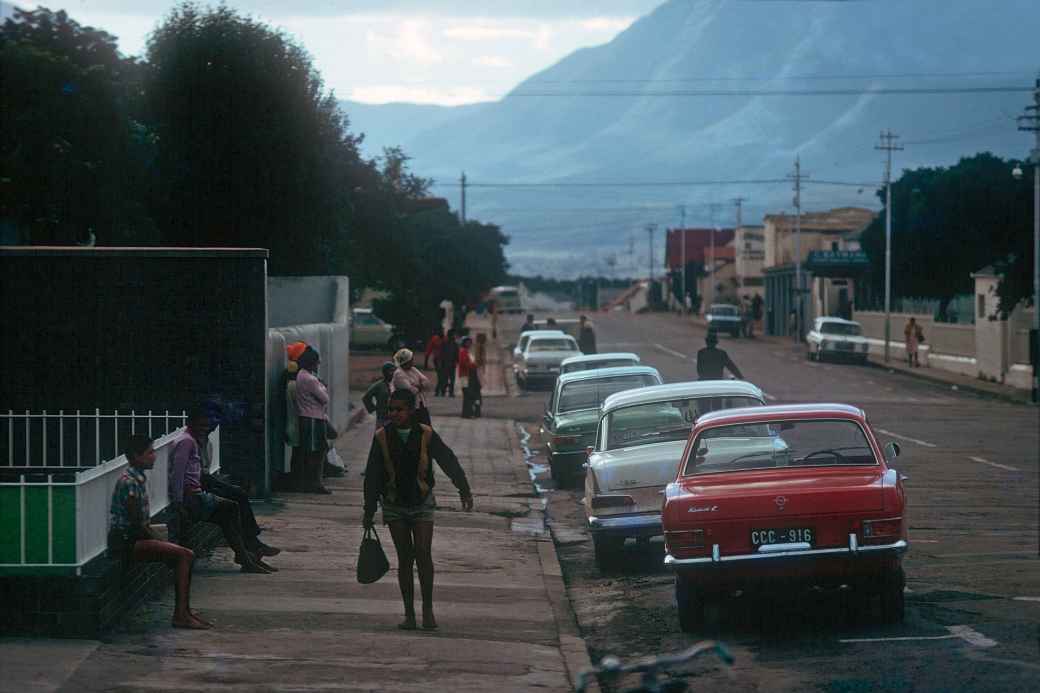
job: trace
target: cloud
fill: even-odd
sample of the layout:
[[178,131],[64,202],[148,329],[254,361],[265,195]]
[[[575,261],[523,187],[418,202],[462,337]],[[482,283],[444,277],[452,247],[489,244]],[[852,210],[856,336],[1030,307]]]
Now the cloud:
[[433,104],[450,106],[490,101],[495,99],[481,88],[473,87],[444,87],[391,84],[357,87],[353,88],[349,98],[354,101],[365,103],[387,103],[404,102],[422,104]]
[[473,60],[473,64],[481,67],[498,68],[509,68],[513,66],[513,63],[505,57],[496,55],[485,55],[477,57]]
[[447,38],[465,41],[494,41],[506,39],[531,40],[537,39],[539,35],[537,28],[531,27],[525,27],[496,22],[492,23],[464,24],[452,26],[444,30],[443,35]]
[[607,17],[601,16],[579,21],[579,25],[587,31],[616,33],[626,29],[635,21],[636,17]]
[[443,57],[430,41],[430,25],[424,20],[406,20],[401,23],[395,32],[388,34],[382,34],[373,30],[366,32],[366,40],[370,48],[380,49],[398,62],[409,62],[425,66],[433,65],[443,61]]

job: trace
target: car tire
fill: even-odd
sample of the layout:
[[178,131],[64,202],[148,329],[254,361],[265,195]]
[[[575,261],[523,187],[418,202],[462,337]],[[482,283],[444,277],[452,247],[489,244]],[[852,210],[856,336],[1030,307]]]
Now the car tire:
[[905,611],[905,575],[902,567],[888,573],[882,578],[880,595],[882,619],[884,623],[893,624],[903,623]]
[[675,579],[675,594],[679,624],[682,631],[686,633],[694,633],[701,629],[704,623],[705,599],[688,578],[677,575]]
[[617,564],[624,546],[624,538],[601,536],[593,534],[593,543],[596,563],[601,572],[609,570]]

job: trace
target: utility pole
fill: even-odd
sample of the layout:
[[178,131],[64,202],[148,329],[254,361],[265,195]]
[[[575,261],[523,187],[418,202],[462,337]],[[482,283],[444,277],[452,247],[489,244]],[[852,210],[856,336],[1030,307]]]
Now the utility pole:
[[716,265],[715,238],[718,227],[717,216],[720,205],[712,202],[710,206],[711,214],[710,244],[711,266],[709,276],[709,281],[710,297],[706,304],[706,309],[710,309],[711,304],[714,303],[715,293],[715,281],[714,277]]
[[460,178],[461,192],[461,220],[462,224],[466,224],[466,194],[467,180],[465,172],[463,171]]
[[[736,215],[735,238],[736,240],[736,232],[742,225],[742,204],[747,198],[739,196],[730,200],[734,203],[736,210]],[[734,246],[734,261],[736,264],[736,253],[741,252],[739,247],[738,249],[735,239]],[[742,290],[744,287],[742,277],[738,275],[738,280]],[[738,299],[738,305],[741,305]]]
[[789,173],[788,178],[793,180],[795,194],[793,202],[796,210],[795,250],[796,272],[795,291],[796,331],[795,338],[799,343],[802,339],[803,325],[803,303],[801,242],[800,238],[801,232],[801,184],[803,179],[810,176],[801,172],[800,163],[800,157],[796,156],[794,175]]
[[881,143],[874,148],[886,152],[885,180],[886,192],[885,246],[885,332],[884,359],[887,364],[890,357],[890,344],[891,326],[890,322],[891,296],[891,172],[892,152],[904,150],[902,146],[893,143],[899,137],[889,130],[881,133]]
[[656,224],[650,223],[645,226],[648,233],[649,249],[649,280],[651,288],[653,284],[653,265],[654,261],[653,238],[654,231],[656,230]]
[[1034,403],[1040,402],[1040,365],[1040,326],[1040,75],[1035,82],[1033,105],[1025,107],[1026,113],[1018,118],[1019,130],[1033,132],[1035,137],[1034,147],[1031,153],[1030,160],[1034,167],[1034,204],[1033,273],[1033,338],[1031,345],[1036,350],[1031,354],[1033,362],[1033,376],[1032,399]]
[[686,234],[685,229],[686,205],[680,205],[681,222],[679,232],[681,235],[681,287],[680,295],[681,311],[684,315],[686,311],[687,275]]

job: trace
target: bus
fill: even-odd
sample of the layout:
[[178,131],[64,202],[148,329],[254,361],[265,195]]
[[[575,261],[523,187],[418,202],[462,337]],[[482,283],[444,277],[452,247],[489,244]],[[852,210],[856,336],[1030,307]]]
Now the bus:
[[488,298],[489,301],[494,301],[499,313],[523,313],[523,308],[518,288],[514,286],[498,286],[490,290]]

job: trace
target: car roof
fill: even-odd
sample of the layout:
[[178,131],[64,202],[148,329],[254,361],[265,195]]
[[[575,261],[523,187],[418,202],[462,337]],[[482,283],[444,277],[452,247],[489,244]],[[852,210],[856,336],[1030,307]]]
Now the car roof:
[[601,353],[568,357],[561,362],[561,366],[579,363],[585,363],[603,360],[631,359],[638,363],[642,360],[637,354],[630,352],[609,352],[607,353]]
[[845,404],[831,403],[814,403],[810,404],[774,405],[723,410],[705,414],[697,420],[697,426],[714,425],[722,425],[734,423],[744,423],[750,418],[757,420],[773,420],[787,418],[820,419],[847,419],[865,423],[866,415],[862,409]]
[[817,317],[816,321],[821,323],[826,322],[838,323],[843,324],[849,324],[860,325],[857,321],[852,320],[848,320],[838,317],[832,317],[829,316],[825,317]]
[[571,340],[575,339],[570,335],[561,331],[548,331],[540,333],[534,333],[530,334],[531,340],[532,341],[543,339],[555,339],[566,338]]
[[603,412],[633,405],[691,397],[726,396],[745,396],[754,397],[764,402],[765,396],[761,389],[749,382],[737,380],[707,380],[705,381],[693,381],[646,387],[613,394],[607,397],[602,406]]
[[661,377],[659,371],[653,367],[640,365],[636,366],[622,366],[599,369],[578,371],[560,375],[557,382],[562,385],[578,381],[600,379],[628,375],[655,375],[659,378]]
[[521,332],[520,337],[529,336],[529,337],[542,336],[570,336],[561,330],[528,330]]
[[372,313],[373,309],[372,308],[358,307],[357,308],[353,308],[352,311],[356,313]]
[[715,303],[710,305],[710,308],[725,307],[736,308],[736,304],[720,303]]

